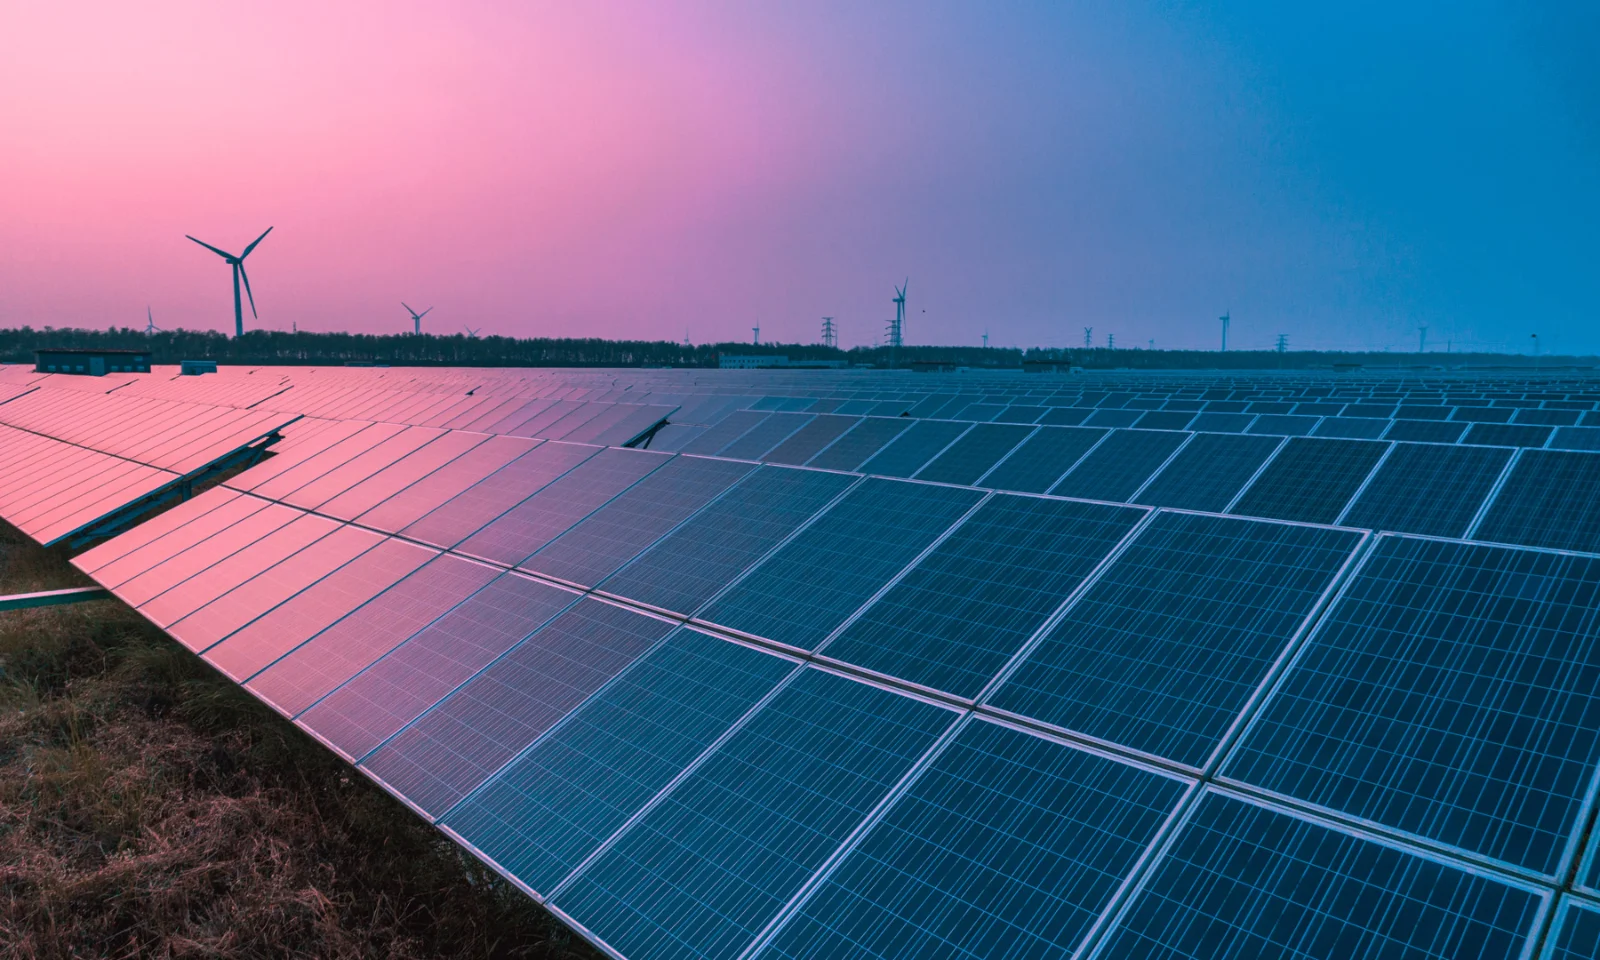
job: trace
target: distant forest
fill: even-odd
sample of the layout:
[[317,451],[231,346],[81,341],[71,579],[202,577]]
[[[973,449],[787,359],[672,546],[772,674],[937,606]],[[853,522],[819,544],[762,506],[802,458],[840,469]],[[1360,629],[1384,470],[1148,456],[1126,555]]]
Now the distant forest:
[[0,360],[33,363],[33,351],[40,348],[150,350],[154,364],[173,364],[189,358],[248,365],[310,365],[385,364],[399,366],[662,367],[715,368],[720,354],[786,355],[791,361],[834,360],[881,368],[933,361],[974,367],[1017,368],[1025,361],[1065,361],[1090,369],[1310,369],[1355,363],[1365,368],[1489,367],[1594,368],[1598,358],[1466,353],[1413,353],[1298,351],[1183,351],[1128,349],[985,348],[960,346],[903,346],[893,358],[888,347],[857,347],[846,351],[813,344],[771,344],[725,343],[688,346],[667,341],[445,336],[252,331],[237,339],[215,331],[147,332],[131,328],[100,330],[22,327],[0,330]]

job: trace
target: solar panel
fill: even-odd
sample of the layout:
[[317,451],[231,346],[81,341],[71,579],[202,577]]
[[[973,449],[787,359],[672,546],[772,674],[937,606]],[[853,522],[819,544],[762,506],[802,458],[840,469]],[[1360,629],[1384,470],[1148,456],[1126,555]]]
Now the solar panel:
[[872,478],[857,487],[710,605],[699,617],[743,632],[811,650],[982,498],[973,490]]
[[1362,538],[1351,531],[1166,512],[1157,514],[988,700],[995,707],[1195,768],[1205,763]]
[[1380,530],[1452,537],[1462,537],[1512,455],[1512,450],[1502,448],[1401,443],[1396,445],[1341,520],[1346,525]]
[[1050,491],[1054,495],[1119,502],[1128,500],[1191,435],[1178,432],[1131,430],[1119,430],[1112,433],[1057,483]]
[[441,436],[321,505],[318,512],[345,520],[353,520],[392,498],[400,498],[418,482],[486,441],[486,435],[452,431]]
[[1589,960],[1600,955],[1600,907],[1572,897],[1566,897],[1560,906],[1550,939],[1550,949],[1541,960]]
[[1417,420],[1395,420],[1384,436],[1385,440],[1424,443],[1453,444],[1459,440],[1467,428],[1466,424],[1456,422]]
[[859,422],[857,418],[826,415],[816,417],[763,457],[767,462],[797,465],[804,464]]
[[1107,434],[1106,430],[1071,427],[1046,427],[1034,432],[1013,454],[980,479],[984,485],[995,489],[1043,494]]
[[1332,523],[1340,516],[1351,497],[1356,493],[1388,447],[1387,443],[1295,437],[1289,439],[1229,511],[1233,514],[1314,523]]
[[1454,542],[1383,536],[1224,767],[1228,777],[1548,875],[1556,874],[1572,853],[1579,816],[1600,758],[1600,646],[1600,560]]
[[763,466],[739,482],[726,493],[601,584],[605,591],[685,615],[694,613],[723,586],[730,583],[850,486],[856,478],[840,474]]
[[1600,455],[1582,452],[1527,450],[1522,453],[1478,528],[1472,533],[1473,539],[1571,550],[1600,551]]
[[211,521],[195,525],[192,531],[188,525],[176,532],[164,552],[155,556],[156,562],[114,585],[107,581],[118,597],[131,606],[140,607],[154,597],[206,569],[288,523],[306,516],[302,512],[277,504],[247,501],[235,509],[228,509],[226,518],[211,516],[199,519]]
[[988,501],[822,650],[827,656],[967,698],[974,697],[1062,602],[1145,514],[1132,508],[1014,495],[997,495]]
[[794,662],[689,630],[681,630],[637,662],[448,813],[442,823],[531,889],[546,894],[796,668]]
[[717,452],[719,456],[742,459],[758,459],[769,450],[780,444],[815,418],[810,414],[780,412],[772,414],[731,443]]
[[1106,934],[1096,957],[1159,957],[1171,960],[1204,960],[1221,957],[1416,960],[1448,960],[1463,957],[1522,957],[1543,906],[1543,898],[1530,890],[1222,794],[1208,792],[1113,929]]
[[299,715],[298,721],[346,756],[358,760],[530,634],[577,601],[579,595],[509,572],[497,578],[400,643]]
[[362,765],[430,816],[439,816],[496,770],[673,630],[676,623],[643,615],[593,599],[584,599],[500,656],[364,759]]
[[248,689],[287,716],[294,717],[387,652],[467,598],[501,573],[494,568],[446,555],[436,557],[290,651],[247,680]]
[[457,545],[460,552],[510,566],[518,564],[667,461],[667,455],[607,447],[497,517]]
[[1070,955],[1176,806],[1185,788],[1183,782],[990,722],[969,723],[777,934],[763,957],[996,958]]
[[751,464],[680,456],[667,462],[518,565],[523,568],[586,587],[597,584],[754,469]]
[[687,957],[733,958],[752,940],[957,718],[952,711],[814,669],[805,669],[574,876],[552,899],[557,907],[627,956],[641,960]]
[[[166,628],[226,593],[337,530],[340,525],[335,521],[312,515],[300,515],[279,526],[248,545],[248,549],[240,549],[177,583],[139,605],[140,613],[158,625]],[[274,505],[273,511],[287,509]]]
[[894,477],[910,477],[970,428],[972,424],[961,422],[926,420],[918,422],[897,437],[877,454],[856,468],[865,473]]
[[543,443],[477,482],[468,486],[399,531],[408,537],[446,548],[453,547],[485,525],[598,452],[599,448],[561,443]]
[[1150,505],[1219,512],[1226,508],[1279,446],[1282,441],[1276,437],[1199,433],[1134,497],[1137,502]]
[[863,419],[850,430],[814,456],[808,465],[819,468],[841,470],[854,470],[916,422],[908,418],[867,417]]
[[926,481],[970,485],[989,472],[992,467],[1033,431],[1033,427],[1005,424],[980,423],[976,425],[918,471],[915,478]]
[[770,413],[758,411],[734,411],[718,422],[714,424],[704,433],[683,447],[681,452],[711,455],[716,454],[758,424],[767,419]]
[[1482,423],[1473,425],[1461,442],[1472,444],[1484,444],[1517,447],[1543,447],[1554,432],[1554,428],[1547,426],[1529,426],[1513,424],[1489,424]]

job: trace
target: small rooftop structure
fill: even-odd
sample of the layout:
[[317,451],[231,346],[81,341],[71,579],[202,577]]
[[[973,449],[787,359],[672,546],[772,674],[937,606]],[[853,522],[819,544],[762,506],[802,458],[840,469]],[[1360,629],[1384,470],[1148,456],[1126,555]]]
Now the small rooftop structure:
[[215,360],[180,360],[180,374],[186,376],[216,373],[218,368]]
[[110,373],[130,372],[149,373],[152,355],[148,351],[98,349],[37,349],[35,372],[98,376]]

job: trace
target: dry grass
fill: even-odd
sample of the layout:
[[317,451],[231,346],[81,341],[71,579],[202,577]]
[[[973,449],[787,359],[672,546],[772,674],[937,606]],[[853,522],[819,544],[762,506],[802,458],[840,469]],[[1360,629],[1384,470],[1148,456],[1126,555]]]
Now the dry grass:
[[[177,957],[477,957],[584,958],[597,956],[527,898],[493,875],[400,805],[115,600],[0,614],[0,958]],[[0,591],[10,593],[84,583],[59,555],[38,549],[8,527],[0,530]]]

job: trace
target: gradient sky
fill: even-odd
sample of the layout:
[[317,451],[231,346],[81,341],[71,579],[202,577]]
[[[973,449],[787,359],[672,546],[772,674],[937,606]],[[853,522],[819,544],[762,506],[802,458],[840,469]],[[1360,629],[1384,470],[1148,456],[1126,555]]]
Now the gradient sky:
[[815,340],[821,315],[835,315],[846,345],[875,343],[892,314],[893,284],[910,277],[907,342],[1015,345],[1077,345],[1090,324],[1097,344],[1213,347],[1221,311],[1232,310],[1234,346],[1265,347],[1282,331],[1299,347],[1410,349],[1426,321],[1431,345],[1526,350],[1533,332],[1546,350],[1600,352],[1600,81],[1594,64],[1600,5],[1459,2],[1231,3],[758,2],[154,2],[147,4],[0,0],[0,325],[142,326],[147,303],[163,327],[232,329],[228,267],[183,234],[237,250],[270,224],[276,228],[248,262],[264,328],[396,332],[410,327],[398,300],[435,308],[429,329],[524,335],[721,339]]

